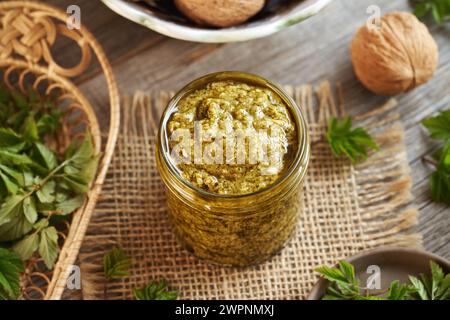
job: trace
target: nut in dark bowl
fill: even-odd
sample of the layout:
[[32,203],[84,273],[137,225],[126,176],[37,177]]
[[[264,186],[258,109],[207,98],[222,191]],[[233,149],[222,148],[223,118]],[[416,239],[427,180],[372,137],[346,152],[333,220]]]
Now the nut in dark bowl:
[[311,16],[316,14],[333,0],[223,0],[219,1],[185,0],[102,0],[107,6],[117,13],[131,20],[162,34],[179,39],[200,42],[227,42],[244,41],[267,36],[304,20]]

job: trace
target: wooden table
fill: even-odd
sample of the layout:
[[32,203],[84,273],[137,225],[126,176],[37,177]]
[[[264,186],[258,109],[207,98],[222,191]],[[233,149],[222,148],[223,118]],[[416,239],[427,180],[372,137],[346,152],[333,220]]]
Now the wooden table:
[[[131,22],[112,12],[99,1],[85,0],[51,0],[50,2],[64,9],[71,4],[80,5],[82,12],[82,23],[89,27],[104,48],[111,62],[122,93],[132,93],[136,90],[177,89],[198,76],[220,70],[240,70],[259,74],[281,84],[318,83],[326,79],[342,82],[347,110],[354,114],[360,113],[384,102],[385,98],[376,96],[365,90],[355,77],[349,57],[349,44],[355,31],[367,20],[366,8],[372,4],[379,5],[383,13],[396,10],[411,10],[407,0],[337,0],[317,16],[270,37],[243,43],[223,44],[199,44],[170,39]],[[418,124],[422,119],[450,106],[450,47],[448,27],[437,27],[431,20],[427,22],[440,50],[439,68],[431,81],[409,93],[398,96],[399,105],[398,110],[402,116],[401,120],[405,128],[408,157],[412,171],[414,201],[420,211],[418,230],[423,234],[425,249],[450,259],[450,207],[432,202],[429,196],[429,180],[430,170],[422,161],[422,157],[436,149],[437,145],[431,142]],[[92,97],[99,106],[107,104],[107,98],[98,69],[92,68],[87,76],[77,80],[78,84]],[[58,48],[59,61],[69,62],[74,60],[74,52],[68,49],[67,44],[61,44]]]

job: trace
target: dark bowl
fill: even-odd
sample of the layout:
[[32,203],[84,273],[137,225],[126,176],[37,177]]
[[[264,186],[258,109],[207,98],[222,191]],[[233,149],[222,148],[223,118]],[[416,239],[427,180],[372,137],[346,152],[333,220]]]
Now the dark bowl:
[[[445,273],[450,273],[450,261],[428,252],[418,249],[414,249],[391,247],[383,247],[361,253],[347,259],[348,262],[354,265],[356,275],[362,283],[366,283],[367,279],[372,274],[367,272],[369,266],[377,266],[380,268],[381,282],[381,288],[388,288],[392,281],[397,280],[403,283],[408,283],[408,275],[416,276],[421,273],[430,274],[430,261],[433,261],[442,267]],[[306,299],[311,300],[320,300],[324,295],[330,283],[330,282],[321,276]]]

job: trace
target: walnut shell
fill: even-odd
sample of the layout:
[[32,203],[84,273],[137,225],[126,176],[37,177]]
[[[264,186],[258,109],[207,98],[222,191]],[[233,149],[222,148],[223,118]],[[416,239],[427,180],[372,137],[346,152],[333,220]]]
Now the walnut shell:
[[175,4],[179,11],[183,13],[188,18],[199,24],[220,27],[230,27],[244,22],[259,12],[264,6],[266,0],[207,0],[175,0]]
[[393,95],[410,90],[424,83],[432,78],[438,63],[438,48],[436,43],[425,25],[418,20],[414,15],[404,12],[393,12],[382,17],[380,28],[364,26],[359,29],[351,44],[351,56],[356,75],[361,82],[370,90],[380,95]]

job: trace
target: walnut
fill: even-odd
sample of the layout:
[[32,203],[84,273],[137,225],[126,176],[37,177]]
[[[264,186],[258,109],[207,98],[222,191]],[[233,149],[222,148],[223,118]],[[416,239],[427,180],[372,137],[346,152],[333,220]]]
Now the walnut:
[[438,63],[438,48],[436,43],[425,25],[418,20],[414,15],[404,12],[393,12],[381,17],[381,24],[379,28],[374,25],[361,27],[353,39],[351,46],[351,53],[353,65],[358,79],[370,90],[380,95],[393,95],[410,90],[426,82],[432,78]]
[[265,0],[207,0],[175,0],[175,4],[179,11],[183,13],[187,17],[197,23],[203,25],[207,25],[217,27],[230,27],[244,22],[259,12],[265,6]]

